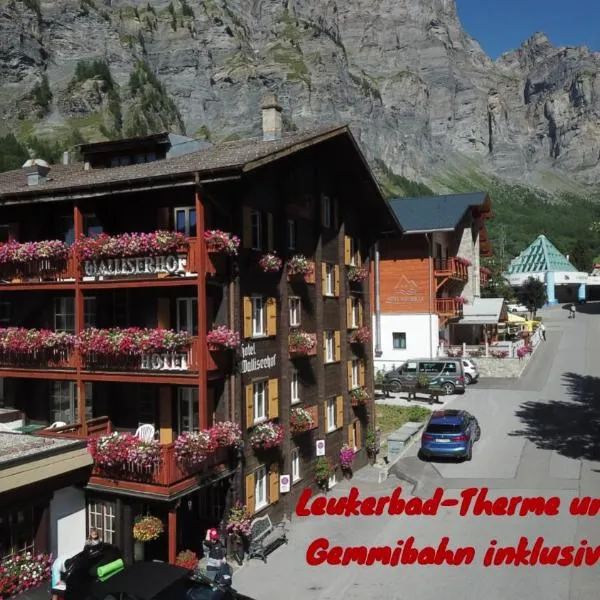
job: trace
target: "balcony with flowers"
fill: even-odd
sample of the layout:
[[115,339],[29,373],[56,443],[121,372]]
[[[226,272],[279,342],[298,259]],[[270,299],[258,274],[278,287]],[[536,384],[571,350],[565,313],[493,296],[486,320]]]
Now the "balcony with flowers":
[[435,277],[445,279],[445,280],[450,279],[464,282],[468,280],[468,268],[472,264],[470,260],[459,257],[450,257],[444,258],[438,257],[434,259],[434,273]]
[[270,252],[262,255],[258,262],[260,269],[265,273],[269,273],[273,274],[278,273],[282,270],[283,263],[282,259],[274,252]]
[[53,283],[63,281],[74,281],[77,276],[76,262],[66,243],[60,240],[45,240],[41,241],[19,243],[15,241],[0,244],[0,281],[4,284],[10,283],[15,284]]
[[312,261],[303,255],[299,254],[296,254],[289,259],[286,265],[288,281],[301,281],[307,283],[315,283],[315,266],[314,261]]
[[296,358],[316,356],[317,352],[317,343],[316,334],[307,333],[301,330],[295,330],[290,333],[288,339],[288,348],[290,357]]
[[290,414],[290,428],[292,435],[299,435],[314,429],[318,426],[318,414],[317,407],[314,406],[309,408],[297,407],[291,409]]
[[146,233],[126,233],[111,236],[105,233],[78,239],[72,248],[79,265],[80,274],[84,282],[131,279],[162,279],[175,276],[190,276],[198,272],[198,250],[196,240],[176,232],[160,230]]
[[0,328],[0,368],[9,369],[67,369],[76,367],[76,361],[74,353],[76,342],[76,337],[68,333],[42,329],[30,329],[15,327]]
[[226,232],[218,229],[204,231],[203,237],[207,252],[208,257],[207,264],[207,270],[212,275],[224,275],[227,271],[227,258],[237,256],[240,244],[240,239],[232,233]]

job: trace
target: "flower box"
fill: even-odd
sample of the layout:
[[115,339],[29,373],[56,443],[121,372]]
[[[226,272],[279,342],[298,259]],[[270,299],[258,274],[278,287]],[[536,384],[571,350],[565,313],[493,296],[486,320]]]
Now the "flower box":
[[254,450],[266,450],[280,446],[284,437],[284,428],[278,424],[270,422],[266,422],[255,426],[249,436],[249,443]]
[[306,432],[312,429],[314,426],[312,415],[310,411],[300,407],[291,408],[290,419],[290,427],[292,434],[298,434]]
[[340,462],[340,466],[344,469],[350,469],[353,463],[355,455],[354,449],[350,447],[346,444],[344,444],[340,450],[339,454]]
[[177,461],[179,464],[187,468],[196,467],[207,459],[218,447],[214,439],[208,431],[203,430],[198,432],[186,432],[177,437],[174,443],[174,448]]
[[281,258],[274,253],[266,253],[260,258],[259,263],[260,268],[266,273],[276,273],[280,271],[282,267],[283,262]]
[[533,347],[530,345],[525,345],[525,346],[518,348],[516,353],[518,358],[521,359],[528,355],[532,354],[533,352]]
[[329,457],[322,456],[317,459],[315,467],[315,482],[321,487],[325,489],[328,487],[329,479],[333,476],[335,472],[335,468],[331,462]]
[[222,253],[230,255],[237,255],[240,243],[240,239],[236,236],[230,233],[219,230],[209,230],[204,232],[204,238],[209,253]]
[[178,553],[175,560],[175,565],[189,570],[194,570],[197,568],[199,560],[198,556],[193,551],[189,550],[185,550]]
[[466,304],[468,304],[468,299],[464,297],[460,296],[456,296],[458,297],[455,297],[455,300],[458,305],[458,306],[462,306]]
[[30,552],[26,552],[3,559],[0,563],[0,598],[7,599],[26,591],[37,587],[50,578],[52,561],[52,555],[46,554],[34,554]]
[[288,347],[290,355],[301,356],[308,356],[314,354],[316,351],[316,337],[314,334],[310,334],[303,331],[297,330],[289,334],[288,341]]
[[229,329],[224,326],[218,326],[208,333],[206,337],[209,351],[228,350],[238,348],[241,342],[239,333]]
[[43,279],[55,278],[60,274],[66,275],[69,253],[69,249],[66,243],[60,240],[47,240],[43,241],[21,243],[14,241],[0,244],[0,278],[10,280],[14,283],[19,283],[30,278]]
[[353,283],[358,283],[366,281],[369,277],[369,273],[367,269],[363,267],[351,267],[348,271],[348,280]]
[[10,328],[0,328],[0,362],[5,364],[42,365],[48,366],[57,365],[64,365],[75,346],[76,340],[74,335],[64,332],[58,332],[50,330],[41,330],[12,327]]
[[350,338],[350,343],[355,344],[366,344],[371,338],[371,333],[368,327],[365,326],[360,328],[353,332]]
[[510,351],[502,350],[493,350],[489,353],[493,356],[492,357],[500,359],[508,358],[510,353],[508,352]]
[[93,437],[88,440],[88,450],[92,456],[96,465],[103,470],[114,472],[126,470],[152,471],[160,465],[161,460],[159,442],[154,440],[147,442],[129,433],[122,433],[114,432],[107,436]]
[[289,276],[300,276],[306,279],[309,276],[314,274],[314,263],[304,256],[302,255],[294,255],[287,261],[287,272]]
[[240,535],[246,537],[250,536],[252,516],[247,510],[247,507],[238,500],[230,510],[226,526],[226,530],[228,533]]
[[133,537],[135,541],[142,542],[149,542],[158,539],[165,529],[163,523],[159,518],[152,516],[142,516],[137,518],[133,528]]
[[209,432],[211,438],[216,447],[237,447],[241,445],[242,441],[242,432],[239,424],[230,421],[216,422],[210,429]]
[[152,257],[174,253],[188,247],[189,243],[186,237],[181,233],[166,231],[157,231],[150,233],[129,233],[112,236],[103,233],[90,237],[81,237],[74,245],[75,251],[80,260],[87,260],[119,258]]
[[359,406],[366,405],[370,400],[370,396],[368,392],[365,387],[360,387],[350,390],[350,400],[352,406]]

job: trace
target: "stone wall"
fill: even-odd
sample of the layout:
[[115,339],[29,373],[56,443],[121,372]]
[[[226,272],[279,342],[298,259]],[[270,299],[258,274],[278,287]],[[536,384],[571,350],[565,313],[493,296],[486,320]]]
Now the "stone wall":
[[533,355],[529,355],[520,359],[516,358],[506,358],[502,359],[496,358],[483,358],[479,357],[475,359],[477,365],[480,373],[480,377],[519,378]]

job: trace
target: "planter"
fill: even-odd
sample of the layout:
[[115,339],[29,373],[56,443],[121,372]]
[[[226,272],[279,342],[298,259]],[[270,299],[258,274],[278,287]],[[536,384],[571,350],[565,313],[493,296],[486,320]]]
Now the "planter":
[[240,242],[238,237],[230,233],[219,230],[210,230],[203,233],[208,253],[220,253],[230,255],[237,255]]

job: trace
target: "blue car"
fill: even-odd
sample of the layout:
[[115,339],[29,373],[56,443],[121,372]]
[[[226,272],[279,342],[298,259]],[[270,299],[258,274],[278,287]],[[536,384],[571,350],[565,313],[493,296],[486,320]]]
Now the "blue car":
[[481,430],[476,418],[468,412],[463,410],[442,410],[433,412],[422,435],[420,454],[422,459],[437,457],[455,457],[463,460],[470,461],[472,457],[473,446],[480,438]]

